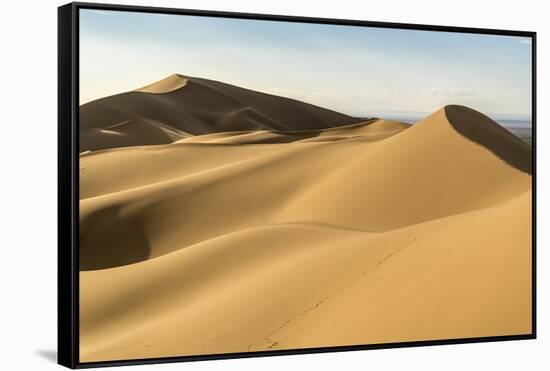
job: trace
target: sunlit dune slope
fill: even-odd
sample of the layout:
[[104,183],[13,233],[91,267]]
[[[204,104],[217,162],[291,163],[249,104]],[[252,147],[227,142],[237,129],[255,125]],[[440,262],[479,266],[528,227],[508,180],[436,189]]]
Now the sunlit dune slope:
[[531,331],[530,252],[531,204],[528,192],[501,205],[441,219],[380,234],[334,226],[303,223],[264,226],[236,231],[191,245],[155,259],[111,269],[81,272],[81,361],[140,358],[342,345],[522,334]]
[[145,86],[138,89],[134,90],[135,92],[152,93],[159,94],[168,93],[181,88],[187,84],[188,80],[186,77],[177,74],[173,74],[161,80]]
[[[516,196],[530,189],[531,181],[529,174],[516,170],[484,147],[460,135],[447,120],[444,108],[419,123],[397,134],[392,123],[387,137],[383,136],[384,124],[374,132],[368,130],[364,137],[352,135],[346,140],[327,142],[296,142],[281,144],[222,145],[208,137],[204,143],[187,143],[183,141],[166,146],[136,147],[83,156],[81,162],[81,268],[96,269],[138,261],[168,253],[180,247],[240,229],[276,223],[311,221],[381,232],[450,215],[492,206]],[[132,230],[144,231],[144,236],[135,236],[140,241],[155,241],[147,246],[140,247],[133,242],[123,243]],[[375,133],[380,140],[371,140]]]
[[[166,128],[163,145],[143,145],[94,151],[80,155],[80,345],[81,361],[126,359],[360,344],[522,334],[531,332],[531,150],[488,118],[464,106],[446,106],[413,126],[385,120],[369,120],[329,129],[309,128],[286,130],[258,127],[201,135],[180,126],[176,135]],[[192,88],[195,80],[190,78],[182,89]]]

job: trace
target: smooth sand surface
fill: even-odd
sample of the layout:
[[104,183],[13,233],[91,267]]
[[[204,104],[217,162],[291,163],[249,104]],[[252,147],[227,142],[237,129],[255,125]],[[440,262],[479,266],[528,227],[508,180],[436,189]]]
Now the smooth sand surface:
[[[180,138],[173,134],[168,144],[123,146],[86,152],[80,156],[80,296],[80,357],[81,362],[204,354],[522,334],[531,333],[531,202],[530,147],[514,139],[488,118],[462,106],[446,106],[413,126],[387,120],[367,120],[327,129],[298,126],[286,131],[275,128],[240,129],[196,135],[182,129]],[[473,114],[479,129],[470,128]]]

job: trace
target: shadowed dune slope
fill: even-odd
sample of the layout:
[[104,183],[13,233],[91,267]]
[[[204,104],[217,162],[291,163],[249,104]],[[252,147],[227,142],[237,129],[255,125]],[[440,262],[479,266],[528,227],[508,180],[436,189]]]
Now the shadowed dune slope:
[[488,117],[479,112],[464,106],[454,105],[445,106],[445,113],[450,124],[462,135],[488,149],[503,160],[512,166],[520,170],[531,174],[532,170],[532,153],[531,146],[510,132]]
[[[172,75],[165,79],[137,90],[100,99],[85,104],[80,107],[80,126],[83,131],[92,131],[93,135],[81,137],[80,151],[113,148],[110,134],[100,130],[125,122],[132,124],[145,120],[158,123],[173,130],[195,135],[229,131],[256,130],[304,130],[319,129],[356,123],[361,120],[343,114],[295,100],[254,91],[215,81],[178,75]],[[138,141],[147,144],[162,144],[167,143],[156,136],[151,137],[144,131]],[[113,143],[123,146],[135,145],[136,139],[131,139],[126,142],[121,140]],[[139,132],[141,128],[135,128],[134,135]],[[102,145],[102,137],[106,137]]]
[[145,119],[132,119],[101,129],[95,128],[81,129],[80,138],[80,149],[82,152],[90,150],[145,145],[153,143],[158,144],[167,144],[191,136],[190,134],[181,131],[173,128],[158,121]]
[[[131,146],[94,151],[80,155],[80,361],[111,360],[409,341],[524,334],[531,332],[531,249],[532,181],[523,144],[500,132],[491,121],[464,107],[446,106],[412,126],[386,120],[369,120],[327,129],[309,128],[287,130],[259,127],[196,134],[187,128],[161,130],[169,144]],[[180,80],[172,80],[151,93],[140,93],[148,99],[181,93],[203,80],[189,78],[182,89],[164,93]],[[132,132],[123,124],[102,130]],[[207,82],[208,89],[223,90],[226,86]],[[249,99],[246,91],[238,100]],[[239,92],[224,90],[235,97]]]

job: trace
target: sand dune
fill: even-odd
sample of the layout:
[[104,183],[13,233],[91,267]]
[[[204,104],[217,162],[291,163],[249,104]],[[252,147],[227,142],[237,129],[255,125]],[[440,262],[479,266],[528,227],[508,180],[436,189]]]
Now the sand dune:
[[[125,118],[133,124],[107,125],[117,103],[105,110],[105,125],[94,129],[123,133],[130,138],[134,130],[150,130],[155,143],[111,141],[108,132],[94,137],[96,149],[80,156],[80,259],[81,361],[109,360],[391,342],[521,334],[531,332],[531,149],[486,117],[461,105],[444,107],[413,126],[387,120],[353,120],[277,97],[261,95],[255,108],[291,127],[293,113],[313,119],[323,112],[326,121],[311,123],[304,119],[290,130],[244,121],[242,127],[224,130],[204,118],[205,132],[151,118]],[[175,77],[157,86],[119,99],[126,102],[159,96],[171,111],[170,95],[205,86],[223,91],[223,99],[233,96],[242,102],[254,93],[203,79],[189,78],[181,89]],[[274,113],[267,106],[267,97],[276,100]],[[332,129],[323,126],[336,117]],[[288,103],[289,111],[277,112]]]
[[[291,99],[258,92],[211,80],[179,75],[173,75],[165,79],[137,90],[100,99],[85,104],[80,107],[80,127],[83,133],[91,133],[80,137],[80,152],[141,144],[166,144],[166,136],[150,135],[151,128],[142,131],[140,127],[132,128],[132,138],[113,141],[111,133],[106,133],[101,130],[124,122],[128,126],[144,121],[159,124],[163,127],[170,127],[172,131],[188,133],[195,135],[226,131],[255,130],[298,130],[319,129],[356,123],[362,120],[336,112]],[[121,133],[123,137],[127,134]]]

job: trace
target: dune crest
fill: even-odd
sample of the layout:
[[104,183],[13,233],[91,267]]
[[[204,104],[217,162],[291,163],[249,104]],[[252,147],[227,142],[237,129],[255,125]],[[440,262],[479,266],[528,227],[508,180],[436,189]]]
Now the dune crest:
[[138,92],[158,94],[162,94],[171,92],[179,89],[183,87],[188,83],[188,79],[182,76],[177,74],[173,74],[163,79],[135,90],[134,91]]
[[530,148],[480,113],[461,106],[445,106],[413,126],[385,119],[359,119],[295,101],[198,78],[187,78],[185,86],[166,92],[177,80],[164,81],[144,92],[132,92],[83,105],[82,149],[90,150],[80,155],[80,361],[112,360],[364,344],[522,334],[531,332],[531,302],[532,186]]

